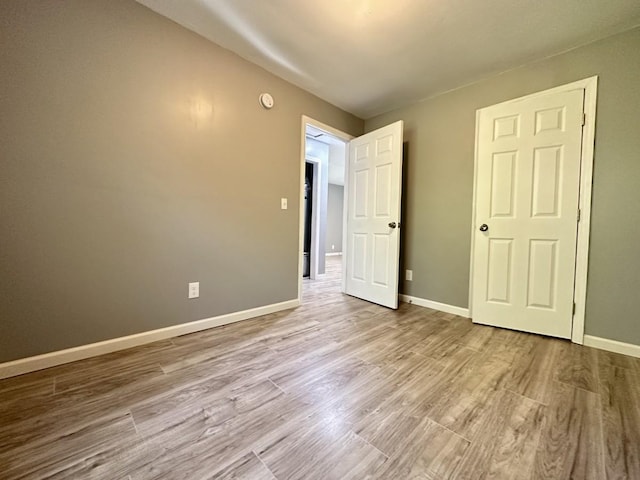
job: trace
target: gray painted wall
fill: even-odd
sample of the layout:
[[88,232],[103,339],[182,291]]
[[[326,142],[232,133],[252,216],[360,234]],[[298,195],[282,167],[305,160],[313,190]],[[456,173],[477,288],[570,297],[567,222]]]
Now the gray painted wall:
[[[329,184],[328,189],[327,219],[326,240],[325,244],[327,253],[335,253],[342,252],[343,218],[344,187],[339,185]],[[332,245],[336,247],[333,250]]]
[[[5,0],[0,3],[0,157],[0,309],[1,315],[0,362],[293,299],[297,297],[301,119],[303,114],[355,135],[362,133],[363,122],[175,24],[131,0],[95,0],[41,1]],[[268,112],[258,105],[258,95],[266,90],[275,97],[275,107]],[[187,301],[187,282],[200,281],[200,299]],[[289,210],[280,210],[280,196],[289,198]]]
[[637,296],[640,283],[640,55],[640,27],[630,31],[518,69],[510,71],[483,81],[368,120],[364,123],[366,132],[400,119],[405,120],[405,140],[408,144],[405,175],[405,203],[403,235],[404,266],[414,270],[414,281],[404,283],[401,290],[406,294],[462,307],[468,306],[468,296],[475,124],[476,109],[595,75],[599,76],[590,255],[585,328],[587,334],[640,345]]

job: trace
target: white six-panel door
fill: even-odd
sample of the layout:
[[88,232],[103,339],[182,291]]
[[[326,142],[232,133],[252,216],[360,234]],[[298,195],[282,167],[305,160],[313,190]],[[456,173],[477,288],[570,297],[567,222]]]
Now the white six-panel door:
[[347,254],[345,260],[345,293],[391,308],[397,308],[398,296],[399,252],[402,168],[403,121],[399,121],[352,140],[349,147],[347,221]]
[[571,338],[577,231],[584,89],[547,94],[485,108],[479,111],[477,149],[474,240],[472,283],[472,314],[473,322],[565,338]]

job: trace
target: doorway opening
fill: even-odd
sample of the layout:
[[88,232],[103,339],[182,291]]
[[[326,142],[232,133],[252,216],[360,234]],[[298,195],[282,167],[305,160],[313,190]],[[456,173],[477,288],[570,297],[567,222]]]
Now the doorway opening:
[[308,117],[302,117],[302,125],[301,184],[299,270],[299,299],[302,303],[303,285],[322,282],[342,291],[344,241],[346,216],[345,211],[345,186],[348,142],[354,137]]

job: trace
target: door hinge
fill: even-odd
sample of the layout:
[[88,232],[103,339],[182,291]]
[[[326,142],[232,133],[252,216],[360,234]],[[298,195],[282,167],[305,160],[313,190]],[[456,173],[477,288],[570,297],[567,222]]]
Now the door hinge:
[[582,126],[585,126],[586,124],[587,118],[586,113],[583,113],[582,116]]
[[574,301],[572,309],[572,315],[575,315],[576,309],[576,304]]
[[577,222],[580,222],[581,218],[581,210],[582,209],[578,208],[577,213]]

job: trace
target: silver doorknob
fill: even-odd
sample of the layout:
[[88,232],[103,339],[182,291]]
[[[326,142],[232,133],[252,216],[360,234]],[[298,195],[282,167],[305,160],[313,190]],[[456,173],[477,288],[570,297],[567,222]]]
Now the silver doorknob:
[[484,232],[488,231],[489,228],[487,224],[482,224],[479,229],[480,231]]
[[392,229],[397,227],[397,226],[396,222],[391,222],[387,225],[391,228],[392,228]]

